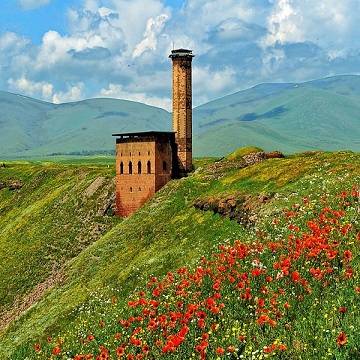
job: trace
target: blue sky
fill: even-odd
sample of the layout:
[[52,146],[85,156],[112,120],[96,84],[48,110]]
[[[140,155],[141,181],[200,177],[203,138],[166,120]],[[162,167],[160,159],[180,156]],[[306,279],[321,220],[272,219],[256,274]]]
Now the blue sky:
[[173,46],[193,49],[195,56],[193,63],[193,102],[195,106],[264,82],[299,82],[339,74],[360,74],[360,21],[359,0],[145,0],[1,0],[0,25],[0,90],[13,92],[56,103],[81,100],[96,97],[110,97],[138,101],[171,110],[171,61],[167,58]]

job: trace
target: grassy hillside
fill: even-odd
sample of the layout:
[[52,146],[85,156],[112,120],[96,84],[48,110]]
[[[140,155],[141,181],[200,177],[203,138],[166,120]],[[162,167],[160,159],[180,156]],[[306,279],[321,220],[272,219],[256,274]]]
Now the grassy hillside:
[[[359,273],[359,211],[358,186],[360,178],[359,154],[348,152],[298,154],[281,159],[273,159],[248,167],[242,161],[205,159],[197,162],[196,171],[187,178],[170,182],[141,209],[125,220],[103,216],[111,188],[112,169],[102,165],[69,165],[9,163],[6,168],[0,168],[1,196],[1,278],[7,290],[2,293],[2,314],[10,314],[14,303],[21,311],[21,300],[27,297],[34,300],[30,307],[0,331],[0,357],[7,359],[75,358],[76,354],[93,358],[101,353],[114,359],[122,352],[169,358],[229,357],[261,358],[268,353],[288,359],[309,358],[355,359],[359,354]],[[160,318],[167,324],[160,326]]]

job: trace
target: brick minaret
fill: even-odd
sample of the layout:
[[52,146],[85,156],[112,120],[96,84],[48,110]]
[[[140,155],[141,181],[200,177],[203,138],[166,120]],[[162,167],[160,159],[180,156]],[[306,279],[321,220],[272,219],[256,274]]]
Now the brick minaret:
[[175,133],[177,147],[179,174],[183,175],[193,170],[192,161],[192,71],[191,67],[193,55],[192,50],[180,49],[173,50],[169,56],[172,60],[173,66],[173,130]]

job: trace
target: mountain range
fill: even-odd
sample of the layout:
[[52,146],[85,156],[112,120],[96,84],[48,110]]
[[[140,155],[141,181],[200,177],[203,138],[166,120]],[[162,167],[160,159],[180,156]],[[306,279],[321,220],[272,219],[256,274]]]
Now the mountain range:
[[[345,150],[360,152],[360,129],[358,125],[360,117],[360,75],[341,75],[300,83],[285,83],[261,84],[249,89],[232,94],[197,107],[193,109],[193,156],[198,157],[221,157],[241,147],[248,146],[258,146],[267,151],[278,150],[288,154],[310,150]],[[109,154],[114,153],[115,143],[112,133],[147,131],[171,131],[171,114],[165,110],[140,103],[130,101],[110,99],[92,99],[58,105],[41,101],[24,96],[0,91],[0,158],[32,158],[56,155],[72,155]]]

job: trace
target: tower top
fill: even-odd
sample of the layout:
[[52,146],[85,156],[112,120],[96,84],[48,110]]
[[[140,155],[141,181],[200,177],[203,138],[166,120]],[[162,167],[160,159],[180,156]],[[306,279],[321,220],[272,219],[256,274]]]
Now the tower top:
[[172,50],[170,56],[169,54],[169,58],[173,59],[176,58],[193,58],[195,55],[192,54],[192,50],[184,49],[181,48],[181,49]]

